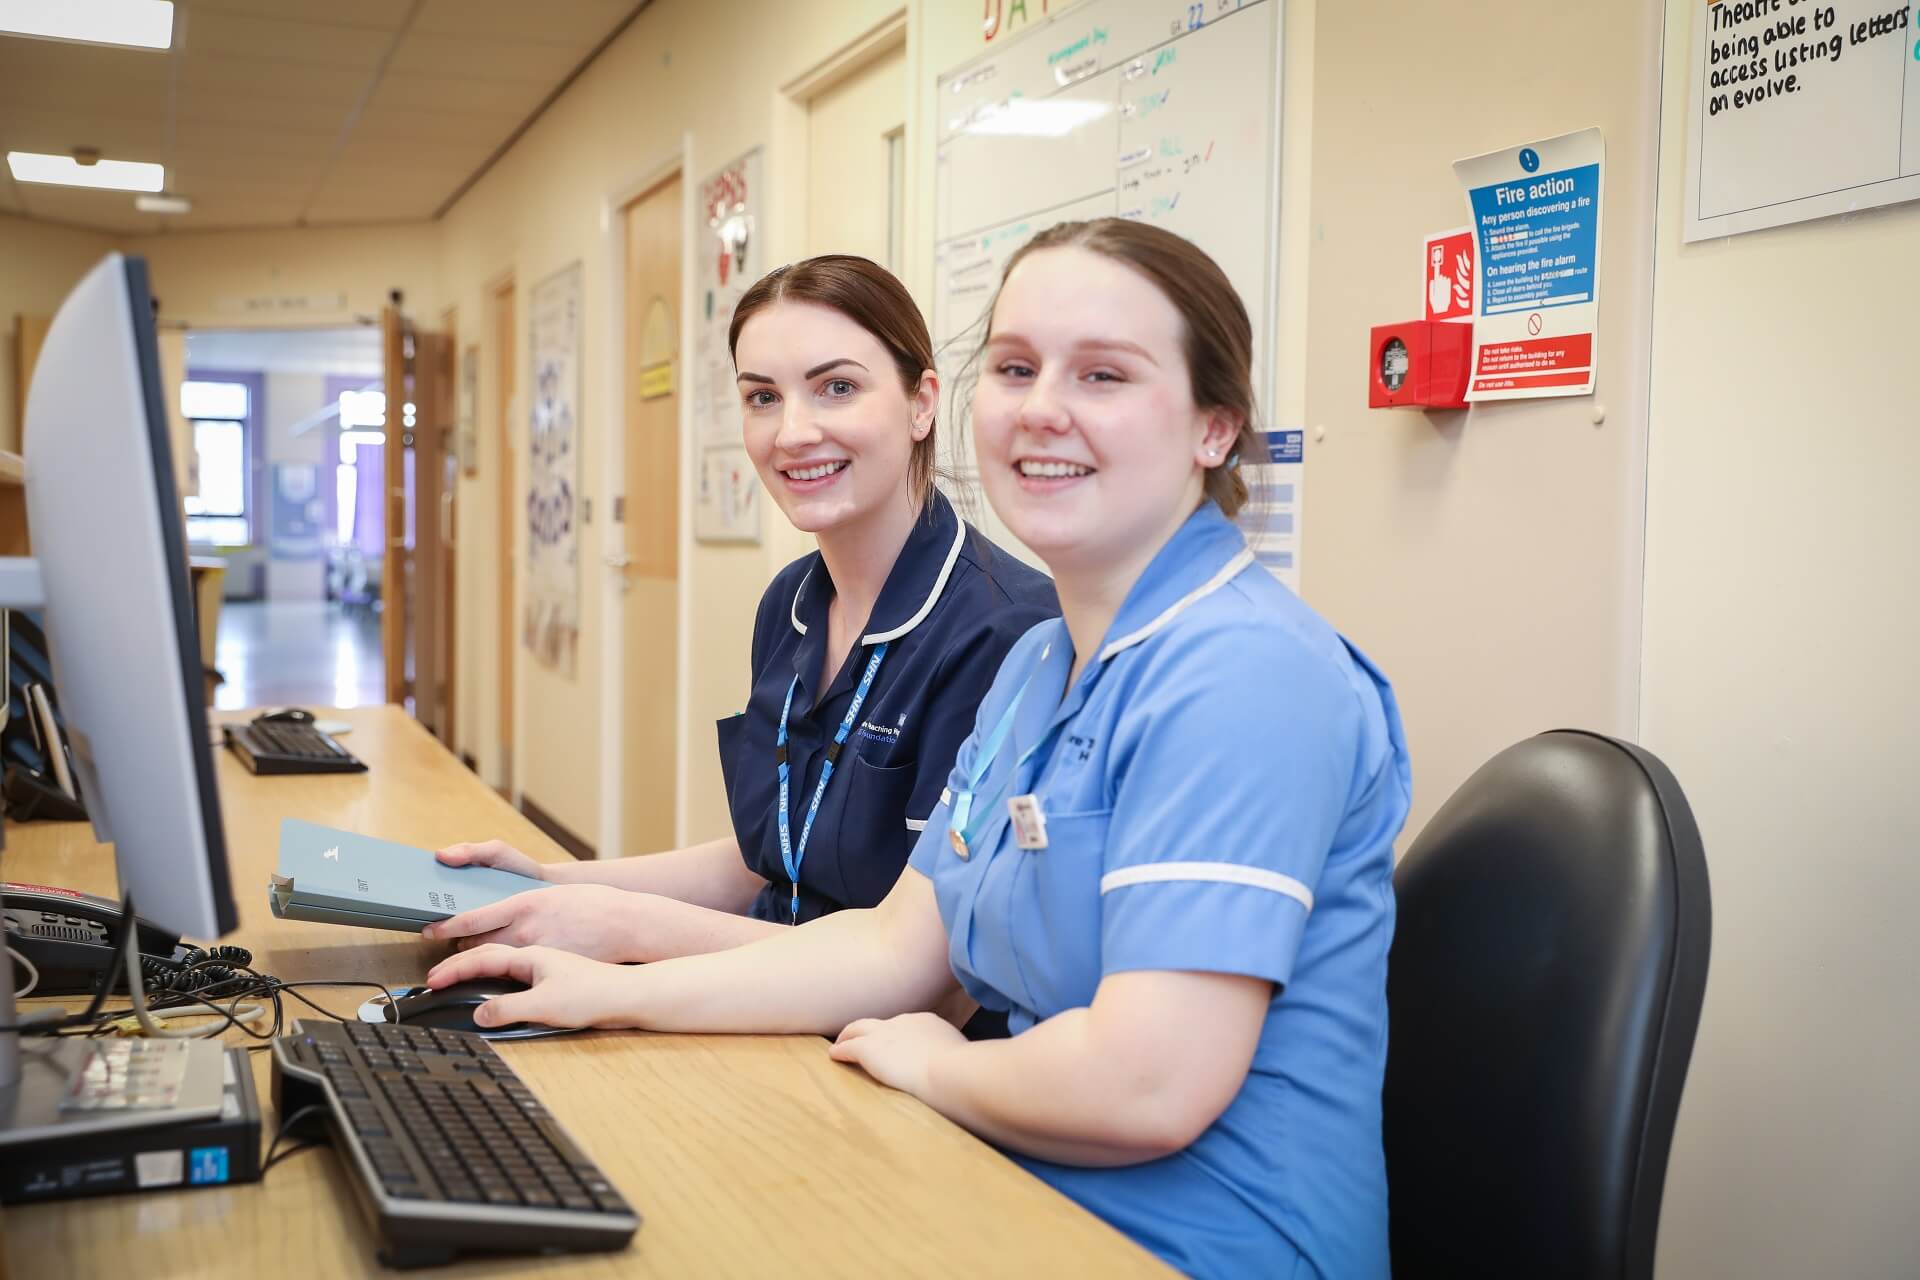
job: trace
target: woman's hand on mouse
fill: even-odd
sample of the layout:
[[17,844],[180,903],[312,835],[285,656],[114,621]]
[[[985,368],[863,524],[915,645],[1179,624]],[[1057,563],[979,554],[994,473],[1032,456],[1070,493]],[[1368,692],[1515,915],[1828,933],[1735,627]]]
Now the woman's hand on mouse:
[[517,894],[426,926],[422,935],[430,940],[449,941],[463,949],[494,943],[518,946],[550,946],[609,963],[643,962],[681,953],[673,947],[676,917],[693,910],[674,900],[597,884],[564,884]]
[[435,856],[441,863],[451,866],[484,866],[551,882],[557,882],[553,867],[540,862],[497,839],[459,843],[437,850]]
[[436,989],[477,978],[504,977],[529,985],[529,990],[495,996],[478,1005],[471,1016],[478,1027],[498,1027],[526,1021],[554,1027],[571,1027],[632,1025],[623,1020],[622,987],[632,971],[550,947],[485,945],[451,956],[429,971],[427,985]]

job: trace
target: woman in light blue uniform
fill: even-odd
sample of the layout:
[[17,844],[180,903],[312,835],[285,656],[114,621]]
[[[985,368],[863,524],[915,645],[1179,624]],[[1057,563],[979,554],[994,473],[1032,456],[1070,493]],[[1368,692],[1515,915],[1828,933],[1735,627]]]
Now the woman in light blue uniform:
[[[1386,1047],[1385,974],[1393,923],[1392,843],[1407,814],[1410,769],[1388,682],[1335,631],[1257,565],[1232,517],[1247,495],[1233,462],[1254,452],[1250,321],[1221,270],[1190,244],[1158,228],[1112,219],[1046,230],[1012,259],[993,310],[973,416],[984,486],[1001,518],[1053,570],[1063,615],[1030,630],[1005,659],[899,885],[876,910],[841,914],[736,952],[621,972],[545,949],[481,949],[436,968],[432,984],[503,972],[534,986],[490,1003],[485,1018],[682,1030],[841,1032],[832,1052],[968,1127],[1177,1267],[1200,1276],[1389,1276],[1380,1099]],[[931,1013],[956,984],[983,1007],[1009,1013],[1010,1039],[972,1044]]]

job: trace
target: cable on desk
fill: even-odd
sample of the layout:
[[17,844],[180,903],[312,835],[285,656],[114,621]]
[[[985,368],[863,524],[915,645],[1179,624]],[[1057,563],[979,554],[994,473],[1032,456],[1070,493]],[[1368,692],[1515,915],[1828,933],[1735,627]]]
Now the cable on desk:
[[8,945],[5,949],[13,962],[25,968],[28,975],[28,980],[25,986],[15,990],[13,998],[18,999],[29,995],[39,983],[40,977],[38,970],[25,955]]
[[263,1181],[268,1171],[278,1162],[296,1153],[324,1144],[314,1141],[299,1143],[276,1155],[279,1145],[295,1125],[310,1115],[326,1113],[329,1109],[326,1104],[311,1104],[300,1108],[283,1120],[270,1146],[261,1167],[260,1176]]

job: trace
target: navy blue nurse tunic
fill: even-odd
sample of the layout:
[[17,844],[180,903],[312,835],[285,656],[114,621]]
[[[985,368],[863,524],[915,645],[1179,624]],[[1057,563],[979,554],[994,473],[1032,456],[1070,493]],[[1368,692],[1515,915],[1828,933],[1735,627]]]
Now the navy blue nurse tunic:
[[875,645],[889,646],[826,789],[800,866],[799,922],[847,907],[875,907],[894,886],[950,775],[958,748],[972,730],[975,713],[1008,650],[1032,626],[1059,613],[1052,580],[995,546],[960,518],[946,498],[935,491],[917,520],[875,604],[866,629],[824,691],[820,684],[834,584],[817,550],[781,570],[763,596],[754,625],[751,691],[745,712],[718,722],[719,750],[734,830],[748,868],[770,882],[752,904],[751,916],[788,923],[792,891],[780,853],[775,742],[782,706],[795,679],[788,731],[790,837],[796,849],[828,749],[850,703]]

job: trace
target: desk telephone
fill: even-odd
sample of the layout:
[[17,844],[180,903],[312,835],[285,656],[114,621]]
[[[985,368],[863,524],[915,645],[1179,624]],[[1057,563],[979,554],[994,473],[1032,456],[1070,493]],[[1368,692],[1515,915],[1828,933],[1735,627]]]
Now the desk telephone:
[[[125,918],[117,902],[65,888],[7,882],[0,885],[0,914],[4,914],[5,944],[26,958],[39,974],[33,995],[91,995],[114,969],[114,952],[108,941],[108,929],[118,929]],[[180,936],[136,915],[137,941],[147,985],[163,990],[172,989],[190,965],[201,964],[190,976],[193,989],[231,975],[217,967],[200,963],[212,958],[230,964],[250,964],[251,956],[242,948],[222,947],[209,952],[180,945]],[[114,987],[119,991],[127,989],[123,975]],[[16,982],[25,980],[25,972],[15,971]]]

